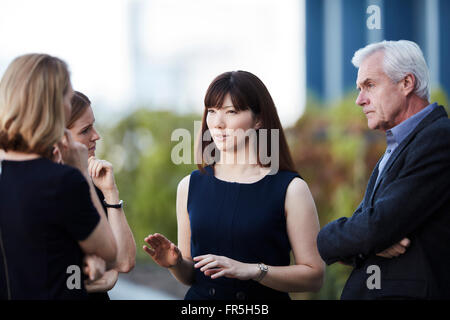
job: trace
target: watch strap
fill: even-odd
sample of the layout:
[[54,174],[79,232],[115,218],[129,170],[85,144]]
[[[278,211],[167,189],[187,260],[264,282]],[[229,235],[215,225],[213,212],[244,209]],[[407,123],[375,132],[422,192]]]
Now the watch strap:
[[123,200],[120,200],[118,204],[108,204],[105,199],[103,199],[103,203],[106,208],[114,208],[118,209],[123,208]]
[[268,266],[263,263],[258,263],[257,265],[260,271],[260,275],[259,273],[258,277],[254,280],[258,282],[260,281],[264,278],[268,271]]

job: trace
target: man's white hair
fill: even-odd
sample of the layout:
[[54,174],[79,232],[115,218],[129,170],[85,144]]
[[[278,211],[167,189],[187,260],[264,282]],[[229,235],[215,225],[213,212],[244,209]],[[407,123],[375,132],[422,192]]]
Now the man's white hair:
[[422,52],[419,46],[414,42],[405,40],[393,41],[388,41],[384,41],[370,44],[356,51],[352,59],[353,65],[358,68],[364,59],[378,51],[384,51],[384,63],[383,67],[384,71],[389,78],[395,82],[398,82],[403,79],[408,74],[413,74],[415,77],[415,87],[413,92],[418,96],[428,101],[430,96],[429,81],[429,71]]

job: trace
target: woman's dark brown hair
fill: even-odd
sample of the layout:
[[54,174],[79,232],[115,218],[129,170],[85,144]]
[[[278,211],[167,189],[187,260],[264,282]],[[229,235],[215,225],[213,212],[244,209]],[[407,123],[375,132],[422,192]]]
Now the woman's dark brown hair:
[[69,129],[71,129],[76,121],[80,118],[85,111],[91,104],[91,102],[87,96],[82,93],[78,91],[74,91],[74,94],[71,100],[72,108],[71,115],[66,127]]
[[[279,169],[296,172],[283,130],[272,98],[266,87],[261,80],[250,72],[242,71],[232,71],[223,73],[215,78],[210,85],[207,90],[204,101],[205,108],[202,119],[201,134],[199,138],[199,147],[197,151],[201,151],[201,162],[198,166],[201,172],[205,172],[204,168],[208,161],[203,160],[203,154],[206,147],[214,141],[203,141],[204,134],[208,129],[206,121],[209,107],[221,108],[226,95],[229,94],[235,109],[240,111],[250,109],[261,124],[260,128],[257,129],[257,145],[259,149],[259,138],[258,130],[265,129],[268,130],[266,146],[269,152],[271,149],[271,138],[270,129],[279,129]],[[262,165],[259,156],[259,150],[258,151],[258,164],[265,167],[269,167],[271,163]],[[278,155],[269,155],[272,157]]]

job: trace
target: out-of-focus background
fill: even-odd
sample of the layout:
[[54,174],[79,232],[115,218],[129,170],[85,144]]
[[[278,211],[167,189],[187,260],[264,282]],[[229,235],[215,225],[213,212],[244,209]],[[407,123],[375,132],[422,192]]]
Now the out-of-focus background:
[[[126,203],[125,211],[136,240],[138,252],[136,267],[131,273],[121,275],[117,285],[110,293],[111,299],[182,299],[188,288],[172,278],[168,271],[154,264],[141,249],[145,235],[156,232],[162,233],[176,243],[175,197],[178,182],[197,167],[193,164],[173,164],[170,151],[179,141],[171,141],[171,133],[178,128],[185,128],[193,134],[195,120],[200,120],[203,107],[203,95],[214,77],[225,71],[244,70],[254,73],[266,84],[276,104],[298,170],[308,183],[315,199],[321,226],[341,216],[350,216],[361,200],[371,171],[386,147],[383,134],[368,130],[364,114],[355,103],[356,96],[355,83],[357,71],[350,62],[354,51],[374,41],[407,39],[418,42],[429,65],[432,85],[432,99],[447,107],[450,87],[450,44],[448,34],[450,27],[450,0],[194,0],[1,0],[0,5],[0,77],[15,56],[32,52],[44,52],[63,58],[70,65],[73,88],[83,92],[91,99],[98,129],[102,137],[96,153],[113,164],[121,197]],[[351,268],[337,264],[328,267],[323,288],[317,293],[290,294],[295,299],[338,299]]]

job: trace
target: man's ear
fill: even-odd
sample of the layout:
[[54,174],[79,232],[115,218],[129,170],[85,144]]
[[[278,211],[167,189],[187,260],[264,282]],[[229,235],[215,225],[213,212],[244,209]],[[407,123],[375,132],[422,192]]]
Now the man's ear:
[[412,73],[408,73],[402,81],[401,79],[402,90],[405,96],[407,96],[412,92],[414,91],[415,86],[416,82],[416,78],[415,77]]

